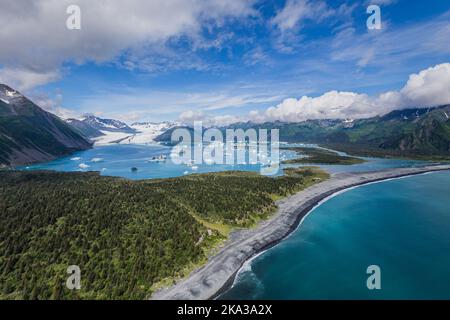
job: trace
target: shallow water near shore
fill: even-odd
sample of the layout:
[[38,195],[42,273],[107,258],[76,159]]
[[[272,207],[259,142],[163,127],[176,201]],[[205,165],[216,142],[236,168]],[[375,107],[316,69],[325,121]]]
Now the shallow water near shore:
[[[450,200],[448,191],[450,183],[450,172],[446,171],[382,182],[352,189],[328,200],[313,210],[303,222],[301,226],[286,239],[245,265],[236,278],[235,285],[220,297],[220,299],[450,299]],[[369,265],[378,265],[381,269],[381,290],[368,290],[366,284],[368,276],[366,270]]]

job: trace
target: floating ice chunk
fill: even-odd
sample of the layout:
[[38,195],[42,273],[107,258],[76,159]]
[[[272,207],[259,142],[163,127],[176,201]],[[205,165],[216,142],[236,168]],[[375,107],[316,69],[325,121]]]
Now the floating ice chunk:
[[84,163],[80,163],[82,164],[79,164],[79,168],[84,169],[86,169],[90,167],[90,166]]

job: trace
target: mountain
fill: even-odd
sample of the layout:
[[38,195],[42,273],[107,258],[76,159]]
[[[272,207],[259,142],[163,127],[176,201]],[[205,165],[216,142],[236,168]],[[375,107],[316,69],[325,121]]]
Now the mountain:
[[[344,150],[352,151],[352,148],[359,148],[362,150],[366,150],[368,154],[373,153],[378,153],[383,151],[391,155],[422,156],[450,156],[450,105],[426,109],[420,108],[410,109],[394,111],[386,115],[369,119],[355,121],[351,128],[337,129],[340,133],[337,139],[327,139],[331,144],[342,145]],[[347,149],[345,145],[349,146]]]
[[162,133],[177,125],[175,122],[138,122],[134,123],[130,126],[118,120],[108,119],[104,119],[92,115],[88,115],[81,119],[67,119],[66,122],[72,126],[81,134],[85,137],[92,140],[96,145],[115,144],[145,144],[154,142],[154,138],[158,136]]
[[71,119],[66,119],[65,121],[78,131],[80,134],[89,139],[95,138],[104,135],[104,133],[87,123],[82,120],[81,120],[70,118]]
[[87,115],[81,120],[85,123],[89,125],[93,128],[100,131],[118,132],[129,133],[137,133],[135,132],[137,131],[130,127],[126,124],[125,123],[118,120],[110,119],[104,119],[97,117],[93,115]]
[[43,110],[27,98],[17,91],[4,84],[0,84],[0,166],[12,166],[51,160],[61,156],[64,156],[76,151],[87,149],[91,147],[91,143],[83,137],[69,125],[56,116]]
[[[319,144],[358,155],[387,156],[427,157],[431,156],[450,157],[450,105],[431,108],[415,108],[393,111],[385,115],[366,119],[309,120],[299,123],[271,122],[260,124],[250,123],[237,123],[229,127],[246,129],[252,128],[279,129],[280,141],[293,143],[298,142]],[[155,140],[164,143],[170,143],[171,135],[175,127],[154,138]]]
[[105,119],[92,115],[87,115],[80,119],[75,119],[71,118],[66,120],[66,122],[75,128],[85,137],[91,139],[106,135],[109,132],[116,132],[128,134],[133,134],[137,131],[126,124],[118,120],[110,119]]

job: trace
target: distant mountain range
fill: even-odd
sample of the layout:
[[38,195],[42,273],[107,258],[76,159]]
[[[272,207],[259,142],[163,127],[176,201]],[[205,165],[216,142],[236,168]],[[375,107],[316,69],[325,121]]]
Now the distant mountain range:
[[63,156],[67,155],[73,152],[90,148],[92,144],[78,132],[55,115],[45,111],[17,91],[4,84],[0,84],[0,166],[12,166],[51,160]]
[[111,132],[119,132],[133,134],[137,131],[130,127],[125,123],[118,120],[108,119],[103,119],[99,117],[92,115],[85,115],[81,120],[75,119],[67,119],[66,122],[70,124],[78,130],[79,130],[82,135],[89,138],[95,138],[106,134],[102,131]]
[[355,121],[349,128],[338,126],[325,136],[325,143],[350,153],[356,153],[379,156],[380,155],[429,157],[434,156],[450,158],[450,105],[431,108],[419,108],[395,111],[380,117]]
[[[93,143],[99,145],[115,143],[124,144],[170,143],[171,135],[174,129],[182,127],[192,129],[175,122],[139,122],[129,125],[117,120],[105,119],[92,115],[87,115],[80,119],[68,119],[64,121],[39,107],[20,93],[6,85],[0,84],[0,166],[13,166],[50,160],[67,155],[73,152],[90,148]],[[272,122],[257,124],[250,122],[233,124],[230,128],[280,129],[280,141],[292,142],[315,143],[357,155],[380,156],[426,157],[431,158],[450,158],[450,105],[431,108],[416,108],[394,111],[385,115],[367,119],[323,120],[310,120],[299,123]]]
[[[235,124],[229,127],[246,129],[251,128],[280,129],[280,141],[289,142],[315,143],[358,155],[377,156],[431,157],[450,158],[450,105],[431,108],[416,108],[394,111],[383,116],[379,116],[367,119],[354,120],[350,119],[340,120],[310,120],[298,123],[272,122],[257,124],[251,122]],[[171,135],[175,127],[155,138],[155,142],[170,143]]]
[[75,128],[83,136],[93,141],[96,145],[113,144],[140,144],[153,143],[155,137],[176,125],[176,123],[170,122],[163,122],[159,123],[153,122],[138,122],[134,123],[130,126],[118,120],[109,119],[105,119],[92,115],[88,115],[80,119],[67,119],[66,122]]

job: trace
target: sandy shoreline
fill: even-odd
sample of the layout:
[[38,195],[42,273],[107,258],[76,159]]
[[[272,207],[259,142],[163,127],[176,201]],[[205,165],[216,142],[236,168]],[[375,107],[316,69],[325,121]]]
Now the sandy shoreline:
[[342,173],[333,175],[330,179],[317,184],[277,202],[278,209],[274,215],[267,220],[262,222],[255,228],[237,231],[231,234],[229,240],[222,246],[217,254],[210,258],[204,266],[194,271],[187,277],[169,288],[165,288],[153,294],[152,299],[198,300],[209,299],[216,297],[225,291],[233,284],[235,276],[245,262],[260,253],[279,243],[296,229],[303,218],[321,201],[337,192],[357,186],[379,181],[437,171],[450,170],[450,165],[441,165],[416,168],[401,168],[359,173]]

